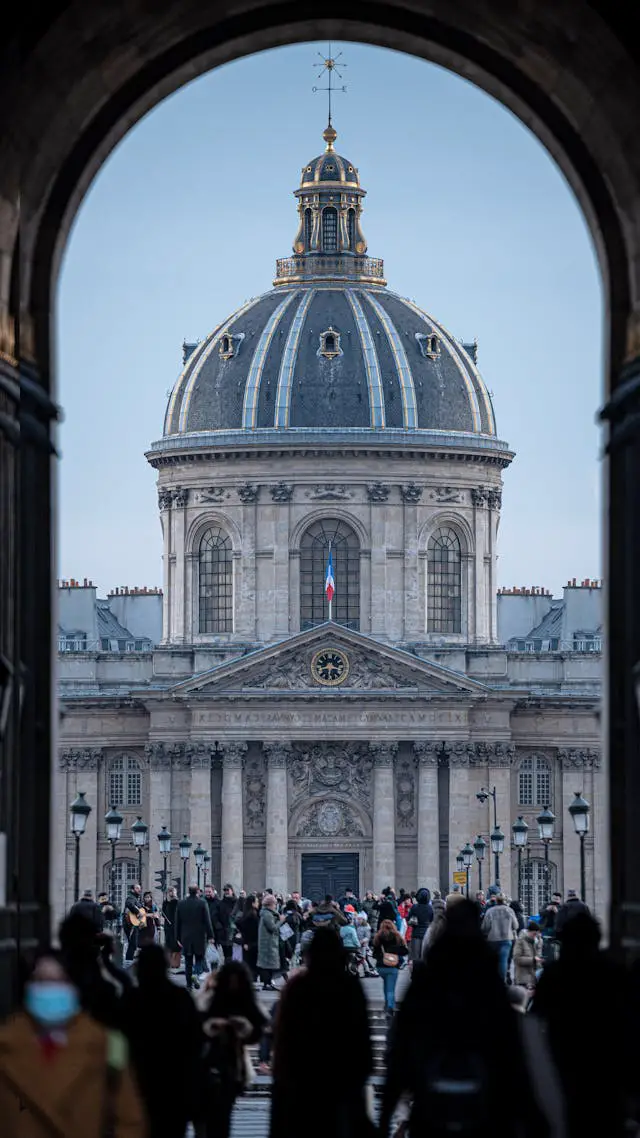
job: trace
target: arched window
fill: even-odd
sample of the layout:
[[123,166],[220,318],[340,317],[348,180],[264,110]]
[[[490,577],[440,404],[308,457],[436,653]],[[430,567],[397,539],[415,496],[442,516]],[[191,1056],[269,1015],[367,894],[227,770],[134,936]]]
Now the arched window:
[[541,908],[557,888],[557,868],[553,862],[546,863],[543,859],[532,858],[522,862],[519,895],[526,913],[532,915],[539,914]]
[[311,247],[312,221],[312,211],[308,207],[304,212],[304,244],[305,252],[309,251]]
[[354,252],[356,251],[356,227],[355,225],[356,217],[354,209],[348,209],[348,229],[349,249]]
[[104,889],[118,909],[122,910],[127,894],[132,886],[137,880],[137,863],[133,860],[117,860],[114,866],[113,881],[111,873],[111,862],[106,863],[103,870]]
[[142,774],[140,764],[136,758],[128,755],[122,755],[111,760],[108,770],[108,797],[109,805],[127,808],[140,806],[142,798]]
[[233,631],[233,577],[231,540],[218,526],[206,531],[200,542],[199,551],[199,633],[224,633]]
[[331,542],[331,548],[335,591],[332,604],[332,620],[353,629],[359,629],[360,581],[360,544],[357,536],[351,527],[343,521],[335,518],[328,518],[314,522],[306,531],[302,538],[300,548],[300,622],[302,631],[328,620],[329,612],[325,589],[329,548]]
[[333,207],[328,207],[323,210],[322,219],[322,241],[324,253],[333,253],[337,252],[337,210]]
[[519,804],[523,806],[540,807],[551,806],[553,799],[553,789],[550,762],[543,756],[532,756],[523,759],[520,765],[518,785],[518,796]]
[[460,540],[452,528],[440,528],[430,537],[427,553],[427,624],[429,633],[461,633],[462,594],[462,573]]

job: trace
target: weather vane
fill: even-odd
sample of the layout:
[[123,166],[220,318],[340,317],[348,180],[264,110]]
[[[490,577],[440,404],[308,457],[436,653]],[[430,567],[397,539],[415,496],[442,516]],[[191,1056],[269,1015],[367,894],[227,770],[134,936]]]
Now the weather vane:
[[[336,57],[332,57],[331,42],[328,46],[328,57],[323,56],[321,52],[316,52],[322,60],[322,67],[316,78],[321,78],[326,71],[328,78],[328,82],[326,87],[313,86],[312,90],[314,94],[319,91],[327,91],[328,95],[328,122],[331,126],[332,116],[332,93],[346,93],[347,89],[346,85],[339,87],[333,86],[332,80],[334,73],[339,79],[343,78],[342,74],[337,65],[337,62],[343,54],[339,52]],[[343,68],[347,66],[346,64],[340,64]],[[319,65],[315,64],[312,66],[316,67]]]

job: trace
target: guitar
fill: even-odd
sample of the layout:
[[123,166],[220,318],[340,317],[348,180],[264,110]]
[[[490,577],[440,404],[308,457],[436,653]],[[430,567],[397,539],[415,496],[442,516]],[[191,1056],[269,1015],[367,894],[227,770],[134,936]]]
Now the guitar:
[[145,928],[147,924],[148,911],[143,907],[139,907],[136,914],[130,910],[127,910],[127,916],[130,924],[136,928]]

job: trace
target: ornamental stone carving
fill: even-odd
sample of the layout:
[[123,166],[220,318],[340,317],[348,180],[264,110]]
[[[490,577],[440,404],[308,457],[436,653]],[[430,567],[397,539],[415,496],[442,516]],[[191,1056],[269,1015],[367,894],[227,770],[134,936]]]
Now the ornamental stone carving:
[[344,484],[322,484],[309,489],[306,495],[310,500],[325,501],[347,500],[353,496],[352,491],[347,488]]
[[212,745],[201,742],[190,742],[185,744],[184,755],[188,761],[190,766],[197,769],[211,769]]
[[170,509],[172,501],[172,491],[168,489],[163,488],[158,491],[158,506],[161,511]]
[[561,762],[563,770],[599,770],[601,767],[601,752],[596,749],[558,749],[558,757]]
[[272,500],[277,503],[285,503],[291,500],[293,493],[293,485],[287,485],[282,481],[270,488]]
[[[274,658],[261,670],[248,676],[245,686],[252,689],[291,690],[312,688],[317,689],[321,686],[312,674],[310,665],[314,651],[302,650],[285,655],[282,659]],[[343,688],[366,690],[381,690],[418,688],[418,683],[409,671],[372,656],[366,656],[362,653],[349,651],[349,673],[344,683]]]
[[203,488],[195,493],[195,502],[203,504],[219,503],[229,497],[229,492],[224,487],[218,486],[211,486],[213,487]]
[[247,761],[245,772],[244,793],[245,813],[245,827],[247,832],[256,835],[263,834],[265,829],[266,787],[263,766],[259,759],[254,758]]
[[335,838],[343,835],[350,838],[357,837],[364,837],[364,830],[361,821],[347,804],[334,801],[326,801],[312,804],[303,814],[299,820],[296,831],[296,836],[301,837],[319,838],[324,837]]
[[103,753],[102,748],[84,748],[82,749],[70,749],[62,751],[59,755],[58,765],[59,771],[84,771],[89,772],[98,770]]
[[491,752],[488,759],[489,765],[500,767],[513,767],[516,757],[516,748],[514,744],[501,742],[497,742],[491,745]]
[[238,487],[238,495],[242,503],[248,504],[258,502],[260,487],[248,482],[246,482]]
[[293,751],[292,745],[285,743],[277,743],[275,744],[264,744],[263,748],[266,758],[268,767],[273,768],[286,768],[291,758]]
[[487,492],[487,502],[489,509],[500,510],[502,503],[502,492],[498,489],[492,489]]
[[430,498],[434,501],[440,503],[460,503],[463,499],[463,492],[455,487],[445,486],[441,486],[433,489],[430,494]]
[[421,499],[423,491],[423,487],[419,486],[414,481],[400,487],[402,500],[408,504],[415,504]]
[[443,754],[443,743],[440,741],[417,741],[413,743],[413,748],[418,760],[420,766],[425,766],[434,767],[439,765],[439,761]]
[[371,773],[374,765],[365,744],[350,743],[338,745],[321,743],[306,749],[295,749],[288,762],[290,793],[289,797],[292,808],[305,798],[309,798],[332,791],[359,800],[370,810],[372,803]]
[[367,492],[370,502],[386,502],[389,496],[390,491],[390,487],[379,482],[375,482],[367,486]]
[[173,503],[176,508],[184,508],[188,505],[189,489],[177,487],[173,492]]
[[487,499],[487,491],[481,487],[471,489],[471,498],[473,506],[481,507],[484,505]]
[[391,742],[377,741],[369,744],[369,749],[374,765],[378,767],[388,767],[393,766],[398,747],[397,743]]
[[415,782],[414,765],[412,761],[406,758],[400,760],[396,766],[396,814],[398,826],[405,829],[412,829],[415,819]]
[[145,759],[150,768],[158,770],[171,768],[171,756],[164,742],[156,742],[145,744]]
[[443,751],[448,760],[449,767],[458,767],[467,766],[472,763],[476,753],[475,745],[471,742],[467,741],[446,741],[443,746]]
[[218,743],[218,749],[222,756],[223,767],[228,768],[242,768],[248,747],[247,742],[243,742],[229,741],[231,742]]

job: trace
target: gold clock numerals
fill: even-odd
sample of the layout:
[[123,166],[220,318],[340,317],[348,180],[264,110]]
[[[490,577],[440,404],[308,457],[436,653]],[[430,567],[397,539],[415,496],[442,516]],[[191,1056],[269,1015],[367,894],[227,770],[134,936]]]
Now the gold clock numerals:
[[311,662],[311,672],[314,679],[319,683],[325,686],[337,686],[346,680],[349,670],[349,660],[345,653],[335,647],[326,647],[315,653]]

